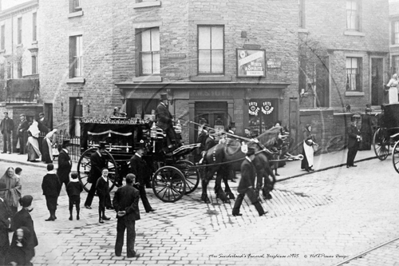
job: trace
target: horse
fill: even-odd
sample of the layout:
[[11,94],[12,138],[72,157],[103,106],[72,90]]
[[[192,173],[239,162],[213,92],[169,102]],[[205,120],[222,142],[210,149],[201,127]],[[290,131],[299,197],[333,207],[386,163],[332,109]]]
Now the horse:
[[[205,153],[203,162],[204,166],[203,170],[201,172],[202,191],[201,200],[208,204],[210,201],[207,195],[207,187],[215,172],[217,173],[215,187],[215,191],[217,198],[220,198],[224,203],[228,203],[234,196],[227,182],[227,177],[234,171],[240,171],[242,161],[243,161],[246,155],[241,149],[241,142],[235,139],[228,139],[227,143],[217,145],[211,148]],[[257,153],[253,162],[257,172],[257,180],[256,189],[259,194],[259,189],[262,189],[263,195],[265,199],[270,199],[271,197],[270,193],[273,189],[276,179],[271,168],[270,159],[274,153],[267,148],[275,144],[279,138],[280,132],[280,128],[272,128],[259,136],[255,139],[248,142],[247,145],[254,148]],[[225,182],[225,192],[221,187],[222,178]],[[264,184],[263,189],[261,187],[263,182]],[[271,175],[272,180],[268,179]]]

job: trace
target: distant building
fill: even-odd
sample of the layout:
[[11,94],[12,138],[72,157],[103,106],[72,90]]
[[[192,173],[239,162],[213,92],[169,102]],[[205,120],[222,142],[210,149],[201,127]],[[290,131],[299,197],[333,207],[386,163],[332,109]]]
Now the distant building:
[[397,1],[395,2],[390,2],[389,20],[390,24],[390,40],[389,38],[391,60],[390,61],[390,74],[396,73],[399,74],[399,2]]

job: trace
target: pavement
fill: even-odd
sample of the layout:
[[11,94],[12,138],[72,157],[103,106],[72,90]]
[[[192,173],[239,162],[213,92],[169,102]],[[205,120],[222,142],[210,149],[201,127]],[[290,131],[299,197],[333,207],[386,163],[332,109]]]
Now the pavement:
[[[338,167],[345,166],[347,150],[315,156],[314,173],[300,170],[300,161],[289,162],[283,167],[278,169],[278,182],[271,201],[262,201],[262,206],[270,213],[260,218],[251,204],[246,198],[241,209],[243,216],[238,218],[230,216],[233,203],[224,204],[214,197],[213,184],[207,189],[211,204],[200,203],[200,188],[175,203],[165,203],[156,198],[151,189],[147,191],[148,198],[156,213],[146,213],[142,210],[142,218],[136,224],[137,235],[136,246],[141,258],[126,258],[125,246],[121,257],[116,257],[113,250],[116,232],[116,221],[113,211],[107,210],[105,214],[113,219],[103,224],[98,224],[97,199],[93,201],[92,210],[82,208],[80,220],[69,221],[68,200],[63,188],[60,196],[56,222],[44,222],[48,215],[44,198],[39,196],[34,197],[35,209],[32,213],[39,242],[33,261],[34,265],[196,265],[336,265],[369,248],[375,243],[374,234],[367,233],[370,226],[365,219],[369,214],[359,206],[353,204],[353,209],[343,210],[347,202],[338,200],[343,195],[351,195],[356,190],[346,184],[351,180],[343,176],[342,172],[358,171],[363,165],[368,166],[367,161],[375,159],[374,151],[359,151],[354,162],[363,164],[358,169],[354,168],[344,171]],[[399,218],[399,213],[388,203],[381,204],[374,201],[373,211],[380,211],[382,220],[377,222],[381,227],[378,236],[383,235],[383,239],[390,239],[396,227],[388,218],[388,214]],[[37,167],[39,172],[45,173],[45,164],[40,162],[34,163],[26,161],[26,155],[8,154],[0,154],[0,164],[10,163]],[[373,264],[358,263],[348,265],[393,265],[392,258],[385,264],[378,264],[382,257],[387,255],[379,249],[370,256]],[[327,173],[343,177],[330,187]],[[348,214],[349,219],[344,221],[332,216],[329,212]],[[394,241],[384,248],[392,251],[398,248],[399,242]],[[375,186],[375,176],[368,179],[357,181]],[[230,185],[236,192],[237,182]],[[334,195],[336,187],[342,195]],[[87,196],[82,194],[81,206]],[[387,193],[392,201],[393,193]],[[362,195],[363,191],[357,191],[358,195]],[[311,254],[309,259],[303,254]],[[352,236],[357,233],[363,237]],[[325,235],[317,234],[322,230]],[[380,182],[380,187],[387,183]],[[327,171],[335,169],[340,172]],[[332,243],[326,240],[335,239]],[[393,189],[395,184],[392,179]]]

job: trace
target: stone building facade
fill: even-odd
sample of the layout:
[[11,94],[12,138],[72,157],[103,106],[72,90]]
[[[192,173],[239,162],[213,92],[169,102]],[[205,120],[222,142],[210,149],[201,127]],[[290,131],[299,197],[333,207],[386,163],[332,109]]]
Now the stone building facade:
[[399,2],[390,2],[389,18],[390,36],[389,40],[390,48],[390,72],[391,74],[395,73],[399,73]]
[[129,116],[151,114],[158,102],[160,93],[167,92],[170,101],[169,110],[183,125],[183,138],[186,143],[196,141],[196,126],[188,121],[198,123],[201,118],[205,118],[211,126],[228,126],[234,121],[239,135],[245,127],[251,127],[260,133],[278,120],[283,120],[295,132],[298,119],[298,87],[297,83],[298,71],[298,9],[297,0],[278,1],[266,0],[249,4],[238,0],[227,0],[125,1],[121,0],[105,1],[98,0],[86,1],[58,1],[42,0],[40,4],[40,27],[46,30],[40,31],[41,47],[47,53],[40,53],[41,93],[47,111],[53,111],[54,125],[69,127],[71,134],[79,134],[78,120],[80,116],[109,116],[115,107],[122,106]]

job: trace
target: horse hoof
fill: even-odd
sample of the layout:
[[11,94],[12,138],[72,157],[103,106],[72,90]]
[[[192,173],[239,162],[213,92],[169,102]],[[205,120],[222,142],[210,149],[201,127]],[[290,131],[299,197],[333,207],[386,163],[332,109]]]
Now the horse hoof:
[[203,196],[202,195],[201,200],[205,202],[203,203],[210,203],[210,201],[208,197],[207,196]]
[[229,199],[225,199],[224,201],[223,199],[223,203],[230,203],[230,200]]
[[235,198],[234,194],[230,193],[229,194],[229,199],[235,199]]
[[265,195],[262,197],[266,200],[268,200],[272,199],[272,195],[270,194],[266,195]]

